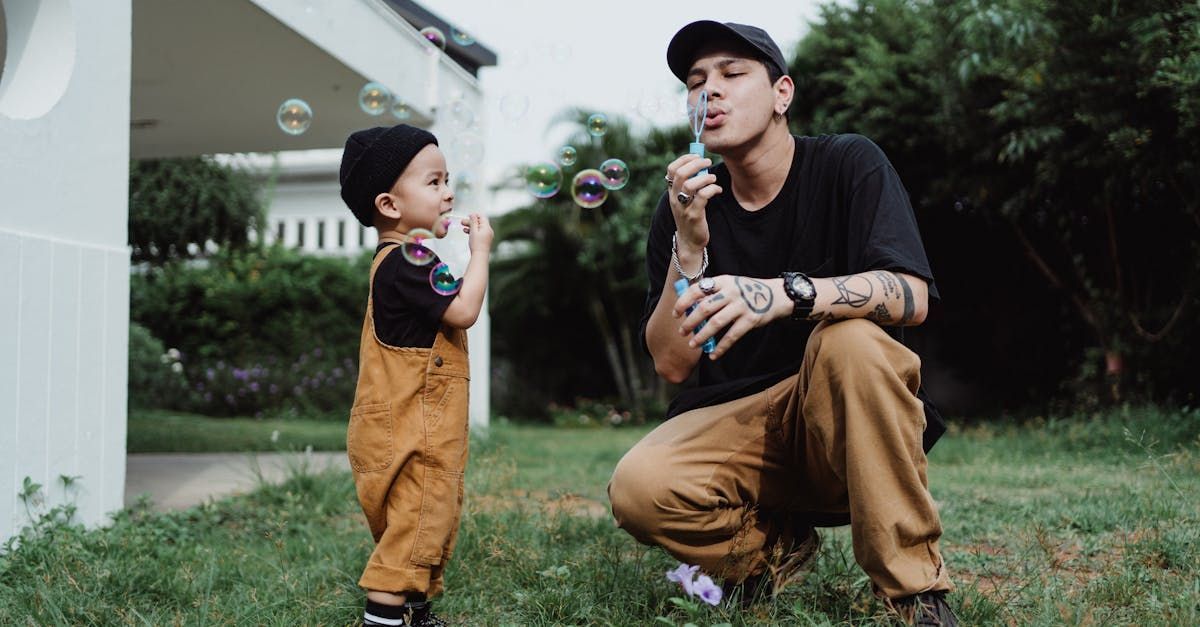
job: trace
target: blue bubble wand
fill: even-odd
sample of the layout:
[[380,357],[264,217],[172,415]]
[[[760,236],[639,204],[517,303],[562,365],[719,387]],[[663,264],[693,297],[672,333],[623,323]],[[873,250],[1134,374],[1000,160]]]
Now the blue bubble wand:
[[[696,155],[702,158],[705,156],[705,146],[700,140],[707,114],[708,106],[708,95],[706,90],[702,90],[699,94],[697,104],[689,107],[689,113],[690,123],[695,139],[689,146],[689,153]],[[703,169],[693,176],[702,176],[708,173],[707,169]]]

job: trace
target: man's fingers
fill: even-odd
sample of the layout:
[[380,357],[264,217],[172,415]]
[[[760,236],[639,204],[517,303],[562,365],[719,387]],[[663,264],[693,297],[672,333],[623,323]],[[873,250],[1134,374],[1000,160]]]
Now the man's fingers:
[[745,317],[741,317],[734,322],[717,344],[716,349],[708,355],[710,359],[717,359],[727,352],[733,345],[751,329],[754,328],[754,324]]
[[667,167],[667,176],[672,179],[675,179],[678,183],[678,179],[677,175],[680,167],[689,162],[700,158],[699,156],[691,154],[685,154],[670,163]]
[[716,176],[712,174],[690,178],[685,181],[680,190],[690,195],[696,195],[699,191],[708,186],[715,184],[716,180]]

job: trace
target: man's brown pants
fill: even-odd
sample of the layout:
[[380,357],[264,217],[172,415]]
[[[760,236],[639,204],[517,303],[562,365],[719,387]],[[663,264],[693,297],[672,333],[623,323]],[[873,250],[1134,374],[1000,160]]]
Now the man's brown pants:
[[928,488],[922,438],[925,422],[922,402],[915,396],[920,383],[920,358],[869,320],[820,323],[809,338],[801,371],[762,392],[722,404],[686,412],[667,421],[644,438],[620,460],[608,488],[616,523],[643,543],[659,545],[682,562],[699,565],[706,572],[735,580],[764,571],[775,545],[791,541],[795,522],[811,514],[850,514],[854,556],[882,596],[897,598],[925,591],[952,589],[938,546],[942,526]]

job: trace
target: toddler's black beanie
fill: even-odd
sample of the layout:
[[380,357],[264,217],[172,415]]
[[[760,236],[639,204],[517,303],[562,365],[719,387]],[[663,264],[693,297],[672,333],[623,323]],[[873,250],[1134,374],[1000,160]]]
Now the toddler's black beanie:
[[416,154],[428,144],[438,144],[435,136],[426,130],[405,124],[400,124],[392,127],[378,127],[357,131],[351,134],[346,141],[340,168],[341,197],[359,221],[366,226],[373,226],[374,200],[377,195],[388,191]]

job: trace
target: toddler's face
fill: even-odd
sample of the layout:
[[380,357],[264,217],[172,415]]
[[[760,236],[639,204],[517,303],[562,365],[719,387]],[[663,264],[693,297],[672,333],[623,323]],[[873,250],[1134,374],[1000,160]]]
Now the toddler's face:
[[444,157],[438,145],[430,144],[418,152],[395,183],[390,193],[396,197],[396,205],[401,211],[400,224],[408,231],[419,228],[431,230],[438,238],[444,237],[448,231],[450,219],[441,217],[452,210],[454,195],[449,183],[449,175]]

